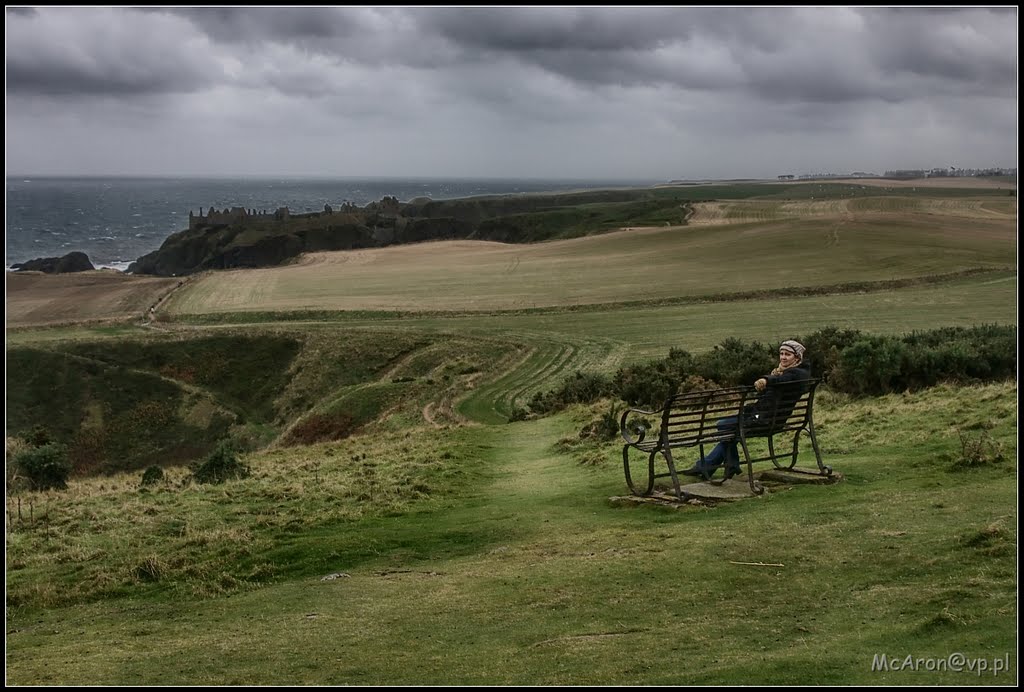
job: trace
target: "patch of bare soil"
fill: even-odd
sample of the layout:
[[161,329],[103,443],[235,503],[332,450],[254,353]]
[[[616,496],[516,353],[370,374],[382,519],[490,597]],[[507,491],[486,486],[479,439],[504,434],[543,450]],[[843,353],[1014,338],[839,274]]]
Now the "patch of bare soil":
[[179,278],[148,277],[136,276],[112,270],[93,271],[51,275],[39,272],[8,272],[6,276],[6,328],[89,322],[120,321],[145,317],[149,310],[182,282]]

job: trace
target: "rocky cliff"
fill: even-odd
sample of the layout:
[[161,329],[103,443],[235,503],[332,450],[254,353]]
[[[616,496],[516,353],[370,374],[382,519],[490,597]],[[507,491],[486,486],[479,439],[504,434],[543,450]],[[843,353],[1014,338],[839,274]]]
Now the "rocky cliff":
[[19,264],[12,264],[11,269],[18,271],[38,271],[51,274],[91,271],[96,269],[84,252],[75,251],[69,253],[62,257],[38,258]]
[[323,212],[270,217],[239,216],[239,220],[224,224],[218,215],[194,219],[189,229],[170,235],[158,250],[141,257],[127,268],[130,273],[166,276],[185,275],[208,269],[252,268],[278,265],[305,252],[344,250],[448,239],[479,239],[513,243],[528,242],[600,232],[635,222],[636,217],[669,210],[678,217],[679,200],[653,194],[651,190],[632,189],[573,193],[484,197],[437,201],[421,198],[403,204],[390,197],[362,208],[350,207],[336,213],[326,206]]

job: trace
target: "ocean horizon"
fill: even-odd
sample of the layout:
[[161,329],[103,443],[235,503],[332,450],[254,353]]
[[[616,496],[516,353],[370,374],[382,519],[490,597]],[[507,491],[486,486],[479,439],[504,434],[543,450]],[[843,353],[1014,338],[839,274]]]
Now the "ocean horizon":
[[629,187],[647,187],[668,182],[663,180],[622,180],[479,178],[260,176],[41,176],[7,174],[6,179],[5,268],[39,258],[60,257],[74,251],[84,252],[95,267],[123,270],[139,258],[159,248],[169,235],[188,228],[188,213],[236,207],[271,212],[285,206],[293,213],[322,211],[326,203],[336,208],[347,201],[360,207],[389,195],[405,203],[418,197],[453,199],[485,195],[514,194]]

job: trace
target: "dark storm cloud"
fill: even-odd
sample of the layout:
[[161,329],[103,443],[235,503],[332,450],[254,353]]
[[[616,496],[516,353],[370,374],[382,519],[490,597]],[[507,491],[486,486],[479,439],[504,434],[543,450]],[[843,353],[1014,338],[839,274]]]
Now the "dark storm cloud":
[[[652,8],[475,8],[446,8],[409,10],[426,32],[436,31],[458,44],[475,47],[483,51],[504,51],[516,53],[539,51],[579,50],[615,53],[621,51],[649,49],[663,41],[685,40],[695,28],[687,19],[687,10]],[[704,13],[695,9],[690,16],[697,17]]]
[[203,89],[216,81],[219,68],[206,59],[192,42],[182,40],[183,22],[163,16],[146,17],[132,10],[67,8],[58,13],[47,12],[13,13],[8,8],[6,52],[6,87],[8,95],[21,93],[55,96],[97,95],[122,97],[130,95],[187,92]]
[[[268,83],[289,93],[305,91],[303,83],[324,85],[325,65],[403,66],[415,69],[490,66],[494,78],[521,78],[544,72],[587,89],[603,86],[664,86],[708,92],[744,90],[768,100],[803,100],[834,103],[864,99],[913,99],[919,90],[947,89],[949,81],[976,92],[1010,92],[1016,85],[1016,13],[1013,8],[945,11],[877,8],[373,8],[361,7],[261,8],[200,7],[117,10],[122,31],[100,26],[93,34],[77,33],[75,41],[40,41],[30,33],[12,32],[8,42],[8,89],[15,92],[128,94],[133,92],[188,91],[237,78],[248,84],[261,78],[262,49],[267,46],[291,47],[291,63],[265,72]],[[192,34],[209,42],[204,51],[185,50],[179,40]],[[241,61],[240,76],[230,76],[211,55]],[[26,17],[25,24],[43,24],[41,31],[52,30],[60,21]],[[300,61],[301,55],[320,56],[320,61]]]
[[192,8],[170,8],[152,9],[148,11],[173,13],[186,18],[212,39],[223,42],[282,41],[333,38],[347,38],[365,29],[360,18],[362,11],[350,8],[315,7],[293,8],[252,7],[248,8],[228,7],[196,7]]
[[865,16],[871,27],[871,42],[868,47],[883,69],[976,85],[1001,91],[1007,95],[1015,94],[1016,74],[1017,11],[1012,8],[979,9],[925,10],[915,13],[904,10],[865,10]]
[[[684,177],[683,164],[699,175],[745,175],[736,166],[771,173],[776,167],[863,170],[930,165],[935,151],[983,166],[1006,165],[1007,152],[1016,150],[1017,8],[751,7],[354,7],[48,7],[7,9],[7,109],[9,161],[28,171],[40,160],[50,168],[72,159],[83,170],[100,161],[109,168],[219,170],[225,173],[259,168],[334,171],[356,174],[578,174],[664,171],[670,177]],[[132,159],[133,147],[146,140],[153,145]]]
[[[888,100],[916,97],[916,91],[942,89],[941,80],[951,80],[975,91],[996,90],[1006,93],[1016,85],[1016,12],[1012,9],[955,9],[940,11],[873,8],[756,8],[514,9],[473,8],[414,11],[425,29],[439,33],[475,56],[504,55],[558,74],[570,81],[597,84],[664,84],[681,88],[714,91],[748,89],[766,99],[835,102],[874,98]],[[914,83],[905,76],[923,76],[936,79]]]

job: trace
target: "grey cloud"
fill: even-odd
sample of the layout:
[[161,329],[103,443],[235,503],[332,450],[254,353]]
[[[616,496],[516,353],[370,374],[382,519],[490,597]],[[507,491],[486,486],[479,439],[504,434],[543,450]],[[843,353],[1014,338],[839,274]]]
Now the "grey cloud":
[[216,81],[218,66],[197,53],[182,34],[183,23],[179,21],[145,20],[140,13],[119,9],[97,11],[72,7],[56,12],[34,12],[8,16],[6,66],[6,85],[8,94],[125,96],[135,94],[176,93],[200,90]]
[[[1011,9],[933,11],[929,10],[869,8],[671,8],[563,9],[472,8],[417,11],[422,26],[437,31],[476,57],[503,54],[585,84],[649,85],[658,84],[708,91],[750,89],[770,100],[807,99],[834,104],[863,99],[897,100],[913,96],[914,84],[905,73],[970,83],[971,90],[1009,91],[1016,83],[1016,11]],[[916,86],[930,91],[942,86],[926,80]],[[674,53],[676,60],[658,57]]]
[[526,52],[539,51],[583,51],[615,52],[626,50],[647,50],[663,41],[677,41],[690,35],[696,27],[687,18],[701,16],[700,10],[649,8],[567,8],[547,7],[525,8],[474,8],[413,9],[412,13],[426,30],[435,30],[456,43],[490,51]]
[[1008,8],[924,11],[916,15],[905,11],[866,10],[865,15],[871,25],[870,48],[882,69],[968,83],[1001,91],[1010,96],[1011,87],[1015,89],[1017,71],[1016,66],[1017,18],[1015,9]]
[[[954,143],[985,166],[992,152],[1016,151],[1016,12],[1015,8],[947,9],[856,7],[618,7],[329,7],[41,8],[7,8],[7,78],[8,130],[19,143],[15,164],[29,171],[37,151],[76,148],[87,163],[91,141],[141,141],[151,134],[174,162],[182,142],[202,142],[201,153],[223,147],[243,158],[254,144],[284,150],[294,165],[353,166],[354,172],[403,173],[410,162],[443,175],[443,164],[472,166],[481,175],[490,159],[499,173],[507,173],[502,160],[528,175],[532,159],[540,170],[643,169],[654,165],[676,178],[675,160],[697,162],[699,150],[710,149],[703,161],[742,161],[784,149],[793,165],[850,147],[850,170],[869,168],[861,152],[885,152],[890,141],[921,149],[920,159]],[[250,154],[270,168],[281,156]],[[875,168],[911,166],[911,161],[888,161]],[[792,155],[788,149],[797,141],[808,143]],[[915,125],[923,120],[932,125],[926,133]]]
[[188,19],[199,30],[218,41],[231,42],[272,41],[289,42],[295,40],[331,38],[347,38],[369,28],[362,19],[366,10],[331,7],[193,7],[189,8],[165,8],[149,11],[173,13]]

